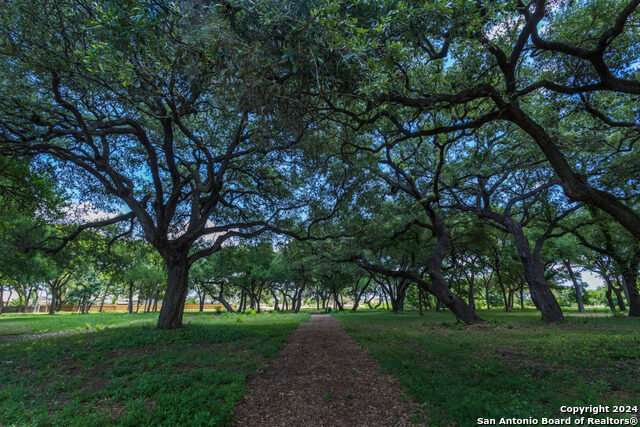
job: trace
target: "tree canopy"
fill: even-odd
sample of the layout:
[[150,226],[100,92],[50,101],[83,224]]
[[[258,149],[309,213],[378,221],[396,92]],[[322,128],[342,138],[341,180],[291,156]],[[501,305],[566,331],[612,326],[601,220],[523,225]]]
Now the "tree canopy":
[[[640,16],[638,0],[431,2],[400,1],[237,2],[58,1],[9,1],[0,22],[0,184],[20,214],[32,217],[37,209],[23,200],[42,199],[90,204],[107,214],[76,223],[76,228],[55,226],[56,232],[22,247],[38,256],[61,251],[90,229],[107,227],[105,241],[146,241],[164,262],[162,269],[151,262],[122,273],[140,277],[150,297],[164,293],[158,327],[179,328],[189,287],[228,306],[235,286],[243,306],[257,307],[267,297],[299,309],[303,296],[342,305],[342,295],[371,302],[374,294],[388,296],[394,309],[403,306],[407,292],[418,292],[420,308],[433,298],[467,324],[483,321],[476,311],[477,297],[491,305],[491,282],[507,310],[518,294],[523,307],[526,293],[546,321],[563,321],[558,283],[571,280],[578,305],[584,292],[574,273],[589,269],[605,276],[610,302],[612,289],[623,291],[631,316],[640,316],[638,281],[640,225],[638,136]],[[34,167],[54,177],[65,196],[40,179]],[[166,285],[160,293],[158,274],[166,275]],[[17,216],[2,220],[5,227],[13,227]]]

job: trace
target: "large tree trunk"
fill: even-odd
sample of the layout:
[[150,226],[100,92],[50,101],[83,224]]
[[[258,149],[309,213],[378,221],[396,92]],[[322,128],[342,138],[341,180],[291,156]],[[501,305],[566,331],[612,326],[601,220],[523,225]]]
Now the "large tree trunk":
[[618,305],[620,311],[626,311],[627,309],[625,299],[622,294],[622,290],[619,288],[615,286],[611,285],[611,287],[616,295],[616,298]]
[[528,283],[532,297],[542,315],[542,320],[552,322],[564,322],[564,317],[562,311],[546,280],[544,273],[544,264],[536,254],[532,253],[529,242],[520,225],[513,220],[507,219],[506,225],[513,237],[524,269],[525,277]]
[[626,289],[629,306],[629,317],[640,317],[640,295],[638,289],[637,282],[637,264],[635,267],[624,272],[623,277],[623,285]]
[[167,289],[162,304],[157,324],[158,329],[173,329],[181,327],[185,301],[188,291],[188,265],[186,253],[183,255],[179,255],[165,260],[167,269]]
[[607,279],[605,279],[607,286],[607,288],[605,294],[610,310],[615,313],[616,309],[615,304],[612,297],[612,287],[611,282]]
[[29,303],[31,296],[31,292],[32,291],[28,290],[25,295],[24,306],[22,309],[22,312],[25,313],[27,312]]
[[129,287],[128,304],[128,311],[130,314],[133,313],[133,299],[132,301],[133,295],[133,283],[129,283]]
[[427,272],[430,278],[430,284],[426,291],[434,295],[438,301],[451,310],[458,320],[468,324],[478,323],[483,321],[477,314],[474,308],[469,305],[461,298],[450,291],[442,275],[442,263],[446,255],[450,239],[450,233],[435,212],[431,211],[431,218],[433,225],[433,232],[436,238],[435,246],[431,255],[427,261]]
[[301,307],[302,297],[305,287],[304,283],[303,286],[298,290],[297,294],[297,298],[292,302],[294,305],[294,313],[298,313],[300,311]]
[[469,289],[468,292],[468,298],[469,304],[474,310],[476,309],[475,302],[475,291],[474,286],[475,282],[475,278],[473,274],[471,274],[467,279]]
[[217,299],[225,308],[229,313],[234,313],[234,310],[229,303],[224,297],[220,296]]
[[334,291],[333,293],[333,297],[335,305],[335,306],[338,310],[339,311],[343,311],[343,307],[339,299],[339,298],[338,294]]
[[271,291],[274,301],[274,311],[279,311],[279,300],[277,297],[276,293],[272,290]]
[[580,314],[585,312],[582,295],[582,291],[573,271],[570,264],[570,261],[566,260],[563,262],[566,267],[575,290],[578,307]]
[[0,316],[2,313],[4,301],[3,300],[4,287],[1,284],[0,286]]
[[246,308],[246,291],[243,289],[242,288],[239,304],[238,311],[240,312],[244,312]]
[[49,315],[54,315],[56,306],[57,294],[55,286],[50,287],[51,295],[51,304],[49,310]]

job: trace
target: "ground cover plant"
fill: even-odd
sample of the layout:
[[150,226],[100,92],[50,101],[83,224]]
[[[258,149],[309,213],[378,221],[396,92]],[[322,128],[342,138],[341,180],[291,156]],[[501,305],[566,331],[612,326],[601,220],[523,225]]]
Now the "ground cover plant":
[[288,333],[308,318],[307,314],[220,315],[211,313],[185,313],[185,327],[177,331],[163,331],[146,324],[139,324],[89,333],[13,343],[0,344],[1,359],[0,372],[0,424],[5,425],[183,425],[225,425],[230,421],[232,405],[242,394],[246,376],[258,368],[265,359],[273,355],[285,341]]
[[348,333],[361,343],[372,356],[378,360],[385,371],[397,377],[405,390],[423,409],[424,422],[431,426],[474,425],[478,417],[489,418],[512,417],[535,418],[559,416],[560,406],[613,405],[637,405],[640,392],[640,325],[637,319],[616,316],[568,317],[566,324],[544,325],[533,312],[510,313],[482,311],[482,316],[491,321],[487,324],[467,327],[456,323],[454,316],[447,312],[427,312],[423,318],[417,313],[396,314],[385,311],[363,311],[354,313],[336,313]]
[[108,312],[99,313],[79,314],[67,312],[61,312],[54,316],[49,316],[45,314],[3,314],[0,318],[0,342],[3,337],[11,335],[38,334],[52,332],[70,331],[92,329],[101,329],[112,326],[121,325],[126,325],[131,323],[144,322],[148,323],[157,318],[157,313],[135,313],[131,314],[124,312]]
[[[0,424],[225,424],[246,376],[308,313],[355,311],[338,317],[423,407],[428,425],[468,424],[475,416],[533,416],[555,414],[563,403],[624,404],[637,395],[640,298],[640,0],[531,0],[435,1],[271,0],[155,1],[5,0],[0,18],[0,319],[0,417]],[[288,396],[311,396],[278,378],[281,369],[308,379],[323,361],[314,348],[291,344],[291,356],[306,363],[295,366],[285,360],[273,378],[277,405]],[[332,379],[346,390],[379,369],[371,357],[367,364]],[[326,415],[338,400],[329,387],[325,398],[298,405]],[[130,314],[85,314],[92,308],[125,307]],[[350,391],[352,407],[382,407]],[[197,314],[184,309],[212,305],[221,313]],[[387,413],[377,424],[402,424],[409,412],[392,421]],[[301,313],[300,317],[262,317],[269,312]],[[3,312],[33,313],[46,306],[50,315],[8,315]],[[300,425],[300,420],[286,421],[271,413],[277,424]],[[399,313],[357,313],[363,308]],[[68,308],[83,315],[57,315]],[[365,418],[347,411],[354,423]]]

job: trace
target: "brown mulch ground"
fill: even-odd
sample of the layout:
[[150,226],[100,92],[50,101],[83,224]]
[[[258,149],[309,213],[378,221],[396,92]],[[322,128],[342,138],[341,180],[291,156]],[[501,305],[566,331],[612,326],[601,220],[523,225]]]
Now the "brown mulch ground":
[[338,320],[328,315],[313,315],[309,321],[301,325],[290,337],[283,349],[259,372],[250,379],[247,385],[248,392],[234,407],[233,426],[407,426],[416,406],[409,401],[401,401],[402,392],[396,379],[380,373],[378,363],[363,352],[361,346],[348,336],[341,326]]

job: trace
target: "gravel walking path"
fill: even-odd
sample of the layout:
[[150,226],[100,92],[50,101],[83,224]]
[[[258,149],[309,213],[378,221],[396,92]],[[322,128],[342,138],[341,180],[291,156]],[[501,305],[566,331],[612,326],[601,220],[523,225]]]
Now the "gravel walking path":
[[278,354],[266,364],[264,368],[249,379],[245,396],[234,407],[233,425],[238,426],[401,426],[412,425],[409,421],[416,406],[407,399],[401,400],[402,392],[396,379],[380,373],[379,366],[376,361],[364,353],[360,345],[347,335],[337,319],[328,315],[312,315],[310,321],[303,324],[290,336],[288,341]]

